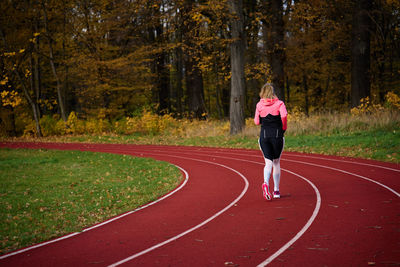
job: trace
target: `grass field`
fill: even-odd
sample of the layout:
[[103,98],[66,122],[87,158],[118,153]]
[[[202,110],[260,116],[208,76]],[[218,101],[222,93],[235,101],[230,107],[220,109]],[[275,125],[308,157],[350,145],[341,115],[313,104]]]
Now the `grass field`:
[[8,149],[0,149],[0,240],[1,244],[0,255],[13,250],[73,232],[80,231],[84,228],[103,221],[116,215],[129,211],[154,200],[172,190],[180,183],[182,176],[179,170],[170,164],[149,159],[113,154],[72,151],[67,151]]

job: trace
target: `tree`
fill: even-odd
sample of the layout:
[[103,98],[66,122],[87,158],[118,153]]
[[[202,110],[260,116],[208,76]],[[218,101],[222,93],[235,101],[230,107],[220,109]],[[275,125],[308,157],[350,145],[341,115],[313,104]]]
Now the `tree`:
[[[36,40],[35,34],[31,32],[32,28],[27,25],[32,19],[32,9],[29,8],[29,3],[25,6],[26,3],[11,3],[2,3],[7,5],[8,15],[18,17],[24,15],[27,17],[26,21],[19,22],[15,22],[11,20],[4,20],[4,17],[1,22],[0,35],[2,46],[1,52],[2,66],[1,80],[6,82],[3,84],[10,86],[11,91],[7,87],[5,91],[2,87],[2,96],[5,92],[15,94],[22,91],[28,104],[29,109],[31,110],[37,136],[41,138],[42,134],[41,127],[39,122],[40,118],[39,104],[36,98],[31,95],[35,93],[34,85],[31,78],[32,70],[32,64],[29,64],[29,60],[26,59],[32,59],[32,47],[31,43]],[[22,12],[27,10],[30,12]]]
[[244,48],[245,40],[243,12],[243,4],[242,0],[229,0],[229,9],[231,17],[230,21],[231,37],[232,39],[230,47],[231,55],[231,85],[230,108],[230,135],[241,133],[245,125],[244,115],[245,99],[245,87],[244,64]]
[[350,60],[349,21],[352,15],[342,11],[350,9],[348,1],[337,1],[312,0],[308,1],[296,1],[291,5],[290,10],[286,10],[286,58],[285,71],[288,78],[285,85],[290,85],[290,106],[295,106],[307,114],[317,111],[330,110],[343,110],[348,108],[348,100],[350,96]]
[[[0,105],[1,127],[4,120],[15,121],[17,135],[31,130],[35,122],[38,126],[42,116],[66,119],[68,113],[73,110],[81,119],[105,118],[111,121],[138,114],[145,108],[156,112],[165,111],[177,116],[191,114],[191,118],[231,118],[231,134],[239,133],[243,129],[245,117],[253,115],[259,89],[266,81],[274,82],[279,97],[287,102],[288,109],[298,108],[305,113],[328,110],[346,110],[364,96],[371,95],[372,101],[383,101],[388,91],[400,92],[400,35],[398,30],[400,3],[393,0],[299,0],[293,1],[273,0],[269,1],[233,0],[74,0],[40,0],[26,1],[9,0],[0,2],[0,26],[7,44],[0,42],[0,63],[1,79],[0,92],[6,101]],[[24,130],[19,122],[26,119],[25,113],[33,114],[31,120]],[[7,104],[17,94],[22,100],[16,108]],[[287,91],[283,91],[285,83]]]
[[185,0],[183,6],[183,19],[184,23],[183,30],[183,42],[185,54],[184,57],[185,75],[188,104],[189,113],[196,118],[202,118],[206,117],[207,111],[205,105],[204,99],[203,76],[201,69],[199,67],[199,63],[201,59],[201,55],[196,42],[199,38],[200,34],[200,28],[201,24],[196,21],[195,19],[198,12],[195,8],[196,2],[189,0]]
[[65,107],[64,94],[62,91],[62,87],[61,80],[58,73],[57,74],[57,69],[55,63],[54,53],[53,46],[54,39],[50,32],[48,23],[49,23],[47,8],[47,1],[42,0],[41,4],[44,17],[45,35],[48,41],[49,55],[50,67],[51,65],[52,72],[56,81],[57,97],[61,115],[61,117],[65,123],[67,121],[67,117]]
[[284,83],[285,76],[284,71],[285,57],[284,32],[283,9],[283,0],[273,0],[269,1],[264,1],[264,10],[266,10],[266,16],[269,20],[263,19],[263,23],[266,30],[264,32],[268,62],[271,67],[272,81],[277,95],[280,100],[285,100],[285,92],[284,88],[285,82]]
[[355,0],[355,4],[353,13],[352,36],[352,46],[351,85],[351,106],[354,107],[359,105],[361,99],[370,96],[370,38],[371,24],[370,13],[372,6],[372,0]]
[[379,96],[379,101],[381,102],[385,101],[385,97],[388,92],[389,91],[399,87],[399,83],[398,74],[396,74],[396,67],[400,54],[400,41],[399,39],[400,33],[397,26],[400,25],[400,17],[398,13],[400,9],[400,1],[391,1],[379,0],[374,2],[373,8],[370,13],[371,25],[371,67],[370,71],[371,75],[371,81],[372,89],[376,88],[374,93]]

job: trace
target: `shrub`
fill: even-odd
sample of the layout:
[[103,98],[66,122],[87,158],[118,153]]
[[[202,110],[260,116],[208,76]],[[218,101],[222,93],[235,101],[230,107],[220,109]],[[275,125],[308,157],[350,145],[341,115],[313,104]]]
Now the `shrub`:
[[110,131],[111,127],[111,125],[108,120],[104,119],[97,119],[91,118],[87,120],[85,126],[86,133],[95,134],[102,134]]
[[351,114],[354,115],[369,114],[376,113],[382,111],[384,111],[384,107],[382,105],[378,104],[374,104],[371,102],[369,97],[367,97],[360,100],[360,105],[351,109]]
[[385,97],[386,102],[386,106],[390,109],[395,109],[400,110],[400,97],[396,94],[393,92],[388,92]]
[[25,126],[23,134],[24,137],[33,136],[35,136],[37,132],[36,130],[36,126],[34,120],[32,120],[28,121],[25,125]]
[[144,133],[155,134],[156,134],[160,132],[160,117],[156,115],[149,111],[145,110],[142,115],[140,122],[140,125]]
[[128,118],[124,117],[121,119],[113,122],[112,127],[114,131],[114,133],[119,134],[129,134],[127,129],[128,125],[127,124],[127,119]]
[[73,134],[81,134],[85,133],[85,124],[83,121],[79,120],[75,112],[71,112],[68,117],[66,124],[66,133]]
[[354,115],[369,114],[386,111],[387,109],[392,110],[399,110],[400,108],[400,97],[396,94],[393,92],[388,92],[385,96],[385,101],[386,101],[383,106],[380,104],[375,104],[371,102],[369,97],[364,98],[360,100],[360,105],[351,109],[351,114]]
[[51,116],[47,115],[44,115],[40,120],[40,124],[43,136],[45,137],[48,136],[58,135],[61,134],[57,132],[56,125],[57,121]]

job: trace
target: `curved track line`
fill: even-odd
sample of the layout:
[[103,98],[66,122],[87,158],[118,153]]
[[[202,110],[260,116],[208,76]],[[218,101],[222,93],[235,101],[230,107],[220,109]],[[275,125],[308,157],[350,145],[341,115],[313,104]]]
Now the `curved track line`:
[[[247,191],[248,183],[247,179],[239,172],[227,166],[218,163],[197,159],[168,155],[174,157],[204,162],[224,167],[240,175],[244,179],[246,184],[245,189],[240,196],[233,200],[235,201],[205,221],[198,225],[170,239],[156,245],[148,249],[131,256],[131,257],[109,266],[116,266],[153,250],[181,237],[211,221],[235,204],[245,193]],[[268,264],[285,251],[304,234],[314,221],[319,211],[321,204],[321,197],[317,187],[310,181],[300,175],[285,169],[281,169],[284,171],[299,177],[309,183],[313,188],[317,196],[317,201],[312,215],[310,218],[300,231],[288,242],[272,255],[257,266],[264,266]],[[372,179],[360,175],[335,168],[317,164],[287,159],[281,159],[284,160],[329,169],[340,172],[360,178],[374,183],[385,188],[400,197],[400,193],[387,186]],[[306,158],[311,158],[350,163],[375,167],[400,172],[400,170],[390,168],[372,164],[362,163],[349,161],[314,157],[316,156],[288,155],[290,156],[294,156]],[[264,165],[264,163],[231,157],[226,157],[213,155],[204,151],[196,151],[198,152],[202,152],[204,156],[215,157],[254,163]],[[82,231],[88,231],[129,214],[127,213],[100,224],[91,227]],[[82,232],[78,232],[47,242],[47,244],[71,237]],[[238,156],[247,155],[245,156],[259,157],[259,156],[243,153],[241,154],[228,152],[223,154],[229,154]],[[149,204],[128,213],[130,214],[138,210],[154,204],[156,203],[149,203]],[[1,256],[0,259],[10,256],[12,253]],[[152,154],[156,155],[158,153],[144,152],[144,154]],[[45,243],[30,248],[32,249],[46,244]],[[16,255],[27,250],[22,251],[17,251]],[[179,152],[183,154],[190,154],[187,152]],[[181,168],[176,166],[186,173],[188,179],[188,174]],[[165,198],[174,192],[175,190],[164,197]],[[215,153],[224,153],[217,151],[212,151]],[[165,156],[165,154],[158,154],[159,155]],[[162,200],[159,199],[157,202]],[[187,178],[185,182],[186,185]]]
[[[396,169],[379,165],[366,163],[351,161],[335,159],[320,157],[315,156],[301,155],[285,154],[285,152],[283,152],[283,156],[309,158],[323,160],[339,162],[343,162],[348,163],[360,165],[375,167],[389,170],[397,172],[400,172],[400,169]],[[227,152],[215,151],[215,153],[219,153],[219,154],[223,153],[224,154],[239,155],[239,153],[231,153]],[[260,156],[248,153],[245,156],[258,157]],[[282,157],[281,160],[287,160],[283,157]],[[240,155],[244,155],[243,153]]]
[[[315,219],[319,211],[321,203],[321,199],[320,194],[316,186],[311,182],[302,176],[282,168],[285,171],[295,175],[301,178],[309,183],[313,188],[317,195],[317,202],[316,206],[312,215],[308,221],[298,233],[288,242],[272,255],[264,261],[257,266],[265,266],[271,262],[277,257],[285,251],[304,234],[311,225]],[[393,189],[383,184],[369,178],[360,175],[335,168],[316,164],[294,160],[290,160],[286,159],[288,161],[315,166],[318,167],[329,169],[351,175],[374,183],[388,190],[396,195],[400,197],[399,193]],[[229,159],[237,160],[246,162],[250,162],[262,165],[264,165],[264,163],[242,159],[220,156],[214,156],[215,157]],[[207,153],[206,155],[211,155]]]
[[283,170],[296,176],[304,180],[311,185],[315,192],[317,196],[317,202],[311,217],[310,218],[300,231],[289,241],[271,256],[257,266],[265,266],[271,262],[277,257],[285,251],[304,234],[308,229],[311,225],[315,219],[319,211],[321,204],[321,197],[318,188],[310,181],[304,177],[288,170],[282,169]]
[[181,184],[181,185],[172,191],[160,198],[136,209],[125,213],[113,218],[107,220],[103,222],[82,230],[81,232],[75,232],[62,237],[58,238],[45,242],[35,245],[19,250],[0,256],[0,259],[4,259],[8,257],[22,253],[37,248],[66,239],[70,238],[77,235],[94,229],[109,223],[116,220],[120,219],[126,216],[153,205],[167,198],[180,190],[185,186],[189,179],[189,175],[187,171],[181,167],[174,164],[170,163],[180,169],[185,175],[185,180]]
[[[295,242],[302,236],[311,225],[315,219],[319,211],[321,203],[321,198],[318,190],[313,183],[308,180],[302,176],[294,173],[288,170],[282,168],[282,170],[293,174],[307,181],[312,186],[315,191],[317,195],[317,203],[313,213],[311,217],[299,232],[288,242],[277,251],[258,266],[264,266],[268,264],[285,251]],[[300,161],[285,159],[285,160],[302,164],[310,165],[323,168],[329,169],[351,175],[374,183],[378,185],[383,187],[388,190],[400,197],[400,194],[391,188],[383,184],[366,177],[339,169],[331,167]],[[211,156],[220,158],[231,159],[247,162],[255,163],[257,164],[264,165],[264,163],[242,159],[220,156],[213,155],[205,151],[201,151],[204,156]],[[234,155],[240,155],[237,153],[228,153]],[[188,154],[190,153],[184,152],[178,152],[184,154]],[[216,151],[216,153],[221,153],[223,152]],[[141,255],[136,255],[135,258]],[[382,167],[377,165],[376,165],[376,167]],[[179,157],[178,155],[174,157]],[[394,168],[390,170],[395,170]]]
[[[400,169],[396,169],[379,165],[375,164],[359,162],[355,161],[346,160],[334,159],[322,157],[313,156],[305,155],[301,155],[285,154],[285,152],[283,152],[282,156],[296,157],[306,158],[323,160],[341,162],[349,163],[354,164],[367,166],[379,168],[388,170],[396,172],[400,172]],[[235,155],[236,156],[239,154],[237,153],[216,151],[215,151],[214,152],[214,153]],[[256,157],[260,157],[259,156],[252,154],[251,151],[247,151],[250,153],[246,153],[246,156]],[[207,153],[206,151],[196,151],[199,152]],[[282,157],[281,160],[287,160],[283,157]],[[241,153],[240,155],[244,155],[245,154]],[[237,150],[239,151],[237,152],[242,152],[242,151]],[[243,152],[245,151],[247,150],[243,150]]]
[[[312,163],[287,159],[281,159],[281,160],[294,162],[318,167],[329,169],[347,174],[369,181],[378,185],[390,191],[396,195],[396,196],[400,197],[400,193],[398,192],[386,185],[376,181],[370,178],[350,172],[344,170],[331,167]],[[257,164],[264,165],[264,163],[248,160],[235,158],[220,156],[214,156],[215,157],[228,159],[232,159],[241,161],[257,163]],[[237,154],[231,153],[229,154],[240,155],[238,154]],[[396,169],[392,169],[390,170],[394,170],[398,171]],[[372,165],[375,166],[380,167],[377,165]],[[257,155],[252,155],[255,156]]]
[[[311,181],[300,175],[291,171],[282,168],[282,170],[292,174],[304,180],[311,185],[314,190],[316,194],[317,199],[314,210],[310,218],[298,233],[284,245],[268,258],[257,266],[265,266],[268,264],[285,251],[294,243],[306,232],[313,222],[318,214],[321,204],[321,197],[320,193],[318,189]],[[179,235],[161,243],[141,252],[131,256],[125,260],[116,263],[108,266],[111,267],[117,266],[151,251],[168,243],[175,240],[188,233],[194,230],[203,225],[203,224],[192,228],[185,232]],[[220,156],[216,156],[211,154],[207,154],[207,155],[220,158],[231,159],[258,164],[264,164],[258,162],[240,159]],[[224,165],[216,163],[210,162],[210,163],[226,167],[237,173],[243,177],[240,173],[233,169]],[[203,160],[195,159],[191,159],[204,162],[209,162]],[[172,156],[179,158],[185,158],[178,156]],[[231,207],[234,203],[230,205]],[[223,209],[226,210],[227,208]]]
[[332,159],[328,158],[314,156],[300,155],[287,155],[290,156],[297,157],[310,158],[314,159],[331,161],[340,162],[350,163],[360,165],[375,167],[389,170],[397,172],[400,172],[400,169],[396,169],[379,165],[366,163],[350,161],[336,159]]
[[287,158],[286,161],[296,162],[297,163],[309,165],[324,168],[329,169],[347,174],[358,177],[359,178],[372,182],[390,191],[396,195],[396,196],[400,197],[400,193],[391,188],[390,187],[383,184],[372,179],[353,173],[349,172],[339,169],[322,165],[311,163],[293,160],[289,160]]
[[[142,251],[128,257],[122,260],[112,264],[108,267],[113,267],[127,262],[131,260],[147,253],[158,248],[178,239],[183,236],[203,226],[217,217],[233,206],[235,204],[242,198],[247,191],[249,183],[245,176],[236,170],[225,165],[217,163],[204,160],[190,158],[171,155],[168,155],[171,157],[187,159],[202,162],[219,166],[225,168],[234,172],[240,176],[243,180],[245,182],[245,186],[243,190],[239,196],[232,202],[227,206],[206,220],[195,226],[167,240]],[[148,154],[146,152],[143,154]],[[155,153],[150,153],[151,155]],[[161,154],[164,156],[166,154]]]

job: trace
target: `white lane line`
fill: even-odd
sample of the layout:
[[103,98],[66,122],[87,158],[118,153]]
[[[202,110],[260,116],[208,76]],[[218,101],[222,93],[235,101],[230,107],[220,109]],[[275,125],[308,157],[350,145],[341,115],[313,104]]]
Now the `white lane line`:
[[[296,234],[297,235],[288,242],[276,252],[264,261],[257,266],[265,266],[281,254],[291,246],[294,242],[298,240],[311,225],[315,219],[319,211],[321,203],[321,199],[319,191],[313,183],[305,178],[299,175],[288,170],[282,169],[282,170],[286,171],[295,175],[307,181],[313,188],[317,195],[317,202],[316,206],[312,215],[304,227]],[[393,189],[385,185],[374,180],[360,175],[335,168],[316,164],[306,162],[291,160],[286,160],[289,161],[296,162],[301,164],[305,164],[314,166],[333,170],[357,177],[374,183],[388,190],[396,195],[400,197],[399,193]],[[219,158],[249,162],[257,164],[264,165],[264,163],[242,159],[212,155],[208,156]]]
[[375,167],[389,170],[397,172],[400,172],[400,169],[396,169],[379,165],[366,163],[349,161],[347,160],[343,160],[327,158],[314,156],[302,155],[295,155],[289,154],[284,156],[298,157],[309,158],[323,160],[331,161],[348,163],[360,165],[367,166]]
[[400,193],[398,192],[386,185],[369,178],[353,173],[349,172],[339,169],[322,165],[311,163],[293,160],[286,159],[286,161],[294,162],[318,167],[323,168],[329,169],[340,172],[350,175],[355,176],[362,179],[369,181],[378,185],[388,190],[393,193],[397,196],[400,197]]
[[[400,172],[400,169],[396,169],[384,166],[368,163],[356,162],[345,160],[334,159],[321,157],[304,155],[299,155],[287,154],[283,152],[281,160],[286,160],[286,156],[293,157],[299,157],[317,159],[324,160],[328,161],[341,162],[360,165],[373,167],[385,169],[397,172]],[[242,153],[245,151],[237,151],[237,153],[233,151],[231,152],[225,152],[215,151],[214,153],[235,155],[236,156],[244,156],[259,157],[259,155],[252,154],[248,153]],[[200,151],[196,151],[196,152],[200,152],[207,153],[207,152]],[[256,151],[258,150],[253,150]]]
[[313,212],[312,215],[307,222],[299,232],[290,240],[273,254],[261,263],[256,266],[265,266],[271,262],[281,254],[285,251],[304,234],[308,229],[314,221],[320,209],[321,203],[321,198],[320,193],[316,186],[310,181],[304,177],[288,170],[282,169],[283,170],[296,176],[304,180],[311,185],[315,192],[317,197],[317,201]]
[[172,164],[173,165],[180,169],[185,175],[185,179],[179,187],[169,193],[158,199],[136,209],[123,214],[100,223],[88,228],[83,229],[81,232],[75,232],[62,237],[45,242],[35,245],[19,250],[0,256],[0,260],[15,255],[28,251],[60,241],[66,239],[70,238],[79,234],[83,233],[112,222],[113,221],[120,219],[126,216],[148,207],[153,205],[169,197],[183,188],[186,184],[188,182],[189,176],[187,171],[179,166]]
[[[388,190],[397,196],[400,197],[400,193],[396,191],[390,187],[384,184],[367,177],[350,172],[340,169],[332,167],[317,164],[306,162],[293,160],[287,159],[280,159],[282,160],[304,164],[318,167],[323,168],[329,169],[340,172],[350,175],[369,181],[378,185]],[[231,159],[248,162],[253,162],[262,165],[264,165],[264,163],[251,161],[252,160],[247,160],[243,159],[220,156],[213,155],[215,157],[229,159]],[[377,165],[372,165],[378,167],[380,167]],[[240,154],[234,154],[237,156]],[[256,156],[259,157],[261,156]]]
[[4,259],[11,256],[25,252],[33,249],[37,248],[53,243],[72,237],[79,234],[79,232],[75,232],[68,235],[52,240],[42,243],[28,247],[24,249],[18,250],[4,255],[0,256],[0,259]]
[[109,223],[136,212],[140,210],[144,209],[157,203],[169,197],[184,187],[188,181],[189,177],[187,171],[180,167],[176,165],[174,166],[178,167],[185,175],[185,179],[183,183],[177,188],[169,193],[158,199],[145,205],[138,208],[134,210],[123,214],[117,217],[111,219],[104,222],[85,229],[82,232],[90,231],[91,230]]
[[[321,198],[320,193],[316,186],[310,181],[304,177],[298,174],[288,170],[282,168],[282,170],[292,174],[304,180],[311,185],[315,192],[317,200],[315,206],[314,210],[310,218],[302,228],[296,235],[277,251],[272,255],[264,261],[257,266],[264,266],[268,264],[285,251],[304,234],[314,221],[316,217],[319,212],[321,204]],[[174,237],[170,239],[141,252],[138,253],[130,257],[115,264],[110,265],[109,267],[117,266],[118,265],[140,256],[148,252],[175,240],[180,237],[188,233],[196,228],[196,229],[201,226],[197,226],[191,229],[190,229],[177,237],[178,238]],[[247,160],[228,157],[218,156],[208,154],[208,156],[235,160],[253,163],[263,165],[265,164],[263,163]],[[242,176],[243,179],[245,179],[243,175],[236,171],[224,165],[212,162],[209,162],[210,163],[226,167],[237,173]],[[203,160],[190,158],[190,159],[204,162],[208,162]],[[174,156],[173,157],[183,158],[184,157]],[[187,153],[178,152],[181,154],[185,154]]]
[[[117,266],[132,260],[138,257],[156,249],[165,245],[180,238],[189,233],[203,226],[213,220],[226,211],[239,201],[244,195],[248,189],[249,183],[245,176],[236,170],[225,165],[209,161],[177,156],[167,155],[173,157],[187,159],[202,162],[219,166],[225,168],[234,172],[240,176],[243,180],[245,182],[245,186],[240,195],[227,206],[204,221],[197,225],[163,242],[157,244],[149,248],[132,255],[124,259],[110,265],[109,267]],[[165,156],[165,154],[162,155]]]

